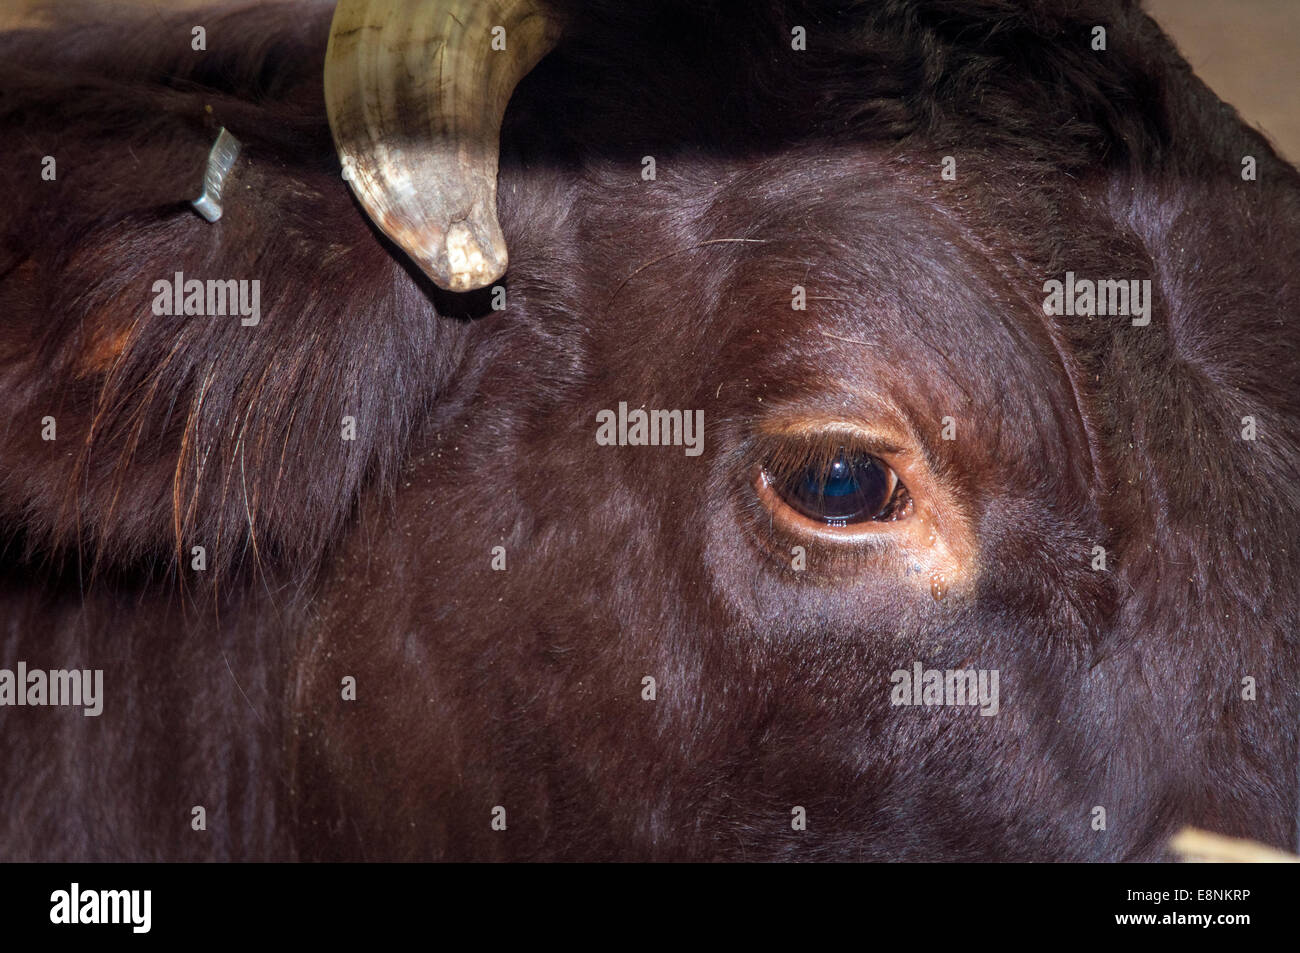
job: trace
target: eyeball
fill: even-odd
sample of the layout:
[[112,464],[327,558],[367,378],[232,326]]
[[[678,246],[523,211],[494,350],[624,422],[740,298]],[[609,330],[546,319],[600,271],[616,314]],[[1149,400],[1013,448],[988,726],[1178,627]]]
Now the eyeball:
[[882,519],[888,515],[899,485],[898,477],[891,468],[872,455],[841,446],[829,460],[811,462],[797,472],[777,475],[766,472],[769,484],[784,503],[808,519],[834,526],[843,526]]

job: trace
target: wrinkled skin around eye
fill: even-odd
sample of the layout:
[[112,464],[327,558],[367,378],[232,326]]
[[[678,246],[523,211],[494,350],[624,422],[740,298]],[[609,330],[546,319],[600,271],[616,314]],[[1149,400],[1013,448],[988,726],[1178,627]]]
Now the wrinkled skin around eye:
[[806,517],[832,525],[845,525],[879,518],[888,510],[898,482],[892,470],[874,456],[842,448],[827,464],[813,464],[773,484],[784,502]]

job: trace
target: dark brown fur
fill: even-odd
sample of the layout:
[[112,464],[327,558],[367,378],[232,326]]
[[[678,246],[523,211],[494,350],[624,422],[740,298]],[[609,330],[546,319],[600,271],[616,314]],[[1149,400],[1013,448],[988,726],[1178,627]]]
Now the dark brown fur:
[[[1300,177],[1198,82],[1152,23],[1131,3],[908,2],[637,5],[566,3],[567,39],[517,90],[502,137],[501,216],[511,251],[507,311],[435,291],[367,223],[339,175],[319,90],[328,14],[317,5],[270,7],[0,37],[0,527],[0,665],[105,668],[106,707],[99,719],[56,709],[0,709],[0,850],[6,858],[1152,859],[1182,823],[1296,848],[1300,485],[1297,336]],[[973,517],[980,560],[969,590],[938,602],[873,557],[824,556],[799,575],[746,478],[757,427],[781,413],[874,413],[865,391],[885,393],[923,430],[955,415],[959,439],[933,444],[933,467]],[[889,673],[912,664],[1000,670],[1002,713],[891,708]],[[1153,322],[1043,316],[1042,282],[1064,273],[1153,279]],[[152,316],[150,284],[173,274],[262,279],[262,322]],[[595,412],[618,405],[705,410],[706,453],[595,446]],[[188,209],[219,124],[246,143],[223,219],[210,226]],[[189,571],[190,546],[207,547],[207,573]],[[208,53],[189,49],[192,24],[208,28]],[[789,50],[793,24],[808,27],[808,52]],[[338,439],[343,414],[358,418],[357,442]],[[1088,48],[1096,23],[1108,26],[1109,51]],[[1244,154],[1259,158],[1259,181],[1240,180]],[[1095,544],[1111,554],[1107,574],[1089,568]],[[809,310],[790,309],[792,285],[808,287]],[[194,804],[208,808],[208,831],[189,830]],[[58,157],[58,181],[38,177],[45,154]],[[791,806],[807,807],[808,830],[790,830]],[[58,418],[58,441],[39,439],[43,416]],[[958,181],[939,179],[942,156],[957,158]],[[658,180],[641,181],[641,156],[656,156]],[[339,699],[343,676],[357,677],[358,701]],[[508,831],[489,829],[494,805],[508,809]],[[1258,419],[1258,441],[1238,437],[1244,415]],[[1258,679],[1258,701],[1239,700],[1245,675]],[[643,676],[657,678],[658,701],[640,699]],[[508,571],[489,569],[495,545],[506,547]]]

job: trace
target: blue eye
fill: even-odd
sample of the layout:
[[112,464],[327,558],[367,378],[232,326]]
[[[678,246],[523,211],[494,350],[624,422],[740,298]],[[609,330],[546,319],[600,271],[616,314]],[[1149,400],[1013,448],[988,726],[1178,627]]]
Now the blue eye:
[[787,480],[774,484],[774,488],[785,503],[807,518],[831,525],[843,525],[887,518],[898,486],[898,479],[891,469],[874,456],[840,447],[836,453],[824,462],[813,463],[790,475]]

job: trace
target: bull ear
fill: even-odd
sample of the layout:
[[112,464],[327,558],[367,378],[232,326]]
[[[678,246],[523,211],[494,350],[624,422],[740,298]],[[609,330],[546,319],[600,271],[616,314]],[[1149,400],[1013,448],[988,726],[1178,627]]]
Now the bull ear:
[[495,208],[500,125],[513,88],[556,43],[557,29],[535,0],[340,0],[334,15],[324,71],[325,102],[335,143],[351,188],[371,219],[442,289],[465,291],[487,286],[504,274],[508,256]]
[[[330,136],[320,105],[320,80],[329,11],[300,24],[269,8],[232,13],[221,32],[230,39],[207,57],[171,59],[154,47],[158,26],[135,14],[88,24],[73,44],[65,31],[0,33],[0,287],[0,566],[46,567],[86,585],[108,575],[171,576],[187,589],[223,592],[256,574],[307,575],[347,525],[361,496],[392,488],[412,437],[459,363],[469,322],[438,317],[446,297],[471,317],[475,295],[434,294],[369,226],[329,161]],[[217,124],[205,122],[206,106],[245,146],[224,181],[224,215],[211,225],[189,203],[201,190]],[[57,178],[42,180],[43,155],[57,152]],[[205,551],[202,570],[191,563],[196,546]],[[157,80],[165,72],[184,92]]]

